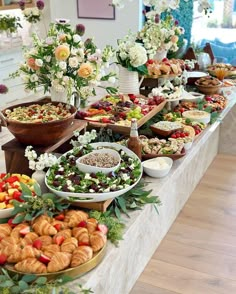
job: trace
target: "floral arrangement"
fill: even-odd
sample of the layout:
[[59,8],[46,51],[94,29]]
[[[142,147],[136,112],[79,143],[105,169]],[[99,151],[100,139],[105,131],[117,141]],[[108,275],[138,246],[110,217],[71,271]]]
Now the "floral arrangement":
[[57,157],[54,155],[50,153],[44,153],[39,156],[37,154],[35,150],[34,151],[32,146],[27,146],[25,150],[25,156],[29,161],[29,168],[32,170],[43,170],[46,168],[50,167],[55,164],[56,164],[57,160]]
[[2,84],[0,84],[0,94],[6,94],[8,91],[8,89],[6,85]]
[[0,32],[4,32],[3,31],[12,33],[16,32],[18,28],[22,28],[21,24],[20,23],[20,18],[15,16],[7,15],[0,15]]
[[23,13],[24,17],[28,22],[32,23],[36,23],[40,21],[42,16],[42,11],[44,8],[44,2],[41,0],[37,0],[36,2],[36,6],[31,8],[25,8],[25,2],[26,1],[22,0],[18,2],[19,6]]
[[136,35],[135,35],[130,32],[130,33],[126,35],[123,39],[119,39],[118,42],[118,47],[116,53],[117,60],[119,64],[126,68],[130,71],[136,71],[140,73],[141,74],[147,74],[147,70],[146,63],[148,59],[148,54],[142,43],[137,42]]
[[174,19],[172,15],[168,13],[166,15],[162,20],[159,15],[152,11],[147,15],[147,20],[144,25],[142,29],[138,34],[138,39],[144,46],[147,51],[150,59],[155,55],[158,50],[171,51],[176,52],[178,49],[178,44],[179,36],[184,33],[184,29],[178,25],[178,21]]
[[92,141],[96,139],[97,135],[97,133],[95,129],[94,129],[90,132],[86,131],[83,136],[82,134],[81,136],[80,132],[76,131],[74,131],[74,136],[77,137],[77,140],[71,140],[71,144],[75,147],[83,146],[87,145],[92,142]]
[[[74,28],[65,20],[60,20],[50,25],[46,39],[41,39],[37,36],[33,34],[33,44],[32,48],[24,48],[24,53],[25,61],[13,75],[22,77],[24,81],[26,90],[35,90],[40,86],[44,87],[44,92],[50,91],[51,88],[60,93],[67,91],[68,100],[70,99],[72,92],[77,91],[81,99],[83,99],[96,94],[95,89],[96,85],[102,87],[101,82],[104,81],[114,82],[115,73],[112,72],[106,73],[110,60],[115,53],[111,46],[107,46],[102,50],[98,49],[92,39],[82,40],[81,36],[84,32],[84,25],[78,25]],[[117,89],[110,87],[103,87],[110,93],[115,93]]]

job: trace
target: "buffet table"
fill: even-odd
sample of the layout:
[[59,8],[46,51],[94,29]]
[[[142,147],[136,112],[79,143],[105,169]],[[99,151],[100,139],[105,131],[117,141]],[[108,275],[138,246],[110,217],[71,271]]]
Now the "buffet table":
[[162,179],[156,179],[145,177],[149,184],[147,188],[153,190],[153,195],[159,195],[162,205],[158,208],[159,215],[152,205],[146,205],[142,211],[137,211],[130,214],[131,218],[125,218],[126,224],[126,230],[122,240],[117,248],[113,245],[109,243],[107,247],[106,254],[103,260],[94,270],[74,281],[69,284],[72,290],[79,282],[86,288],[91,288],[97,294],[124,294],[129,293],[139,276],[142,272],[182,208],[218,152],[225,153],[236,154],[235,145],[235,139],[231,136],[235,131],[233,116],[236,110],[235,104],[236,102],[236,97],[229,101],[227,108],[223,111],[220,117],[214,124],[209,126],[195,141],[192,147],[183,158],[175,161],[172,169],[168,176]]

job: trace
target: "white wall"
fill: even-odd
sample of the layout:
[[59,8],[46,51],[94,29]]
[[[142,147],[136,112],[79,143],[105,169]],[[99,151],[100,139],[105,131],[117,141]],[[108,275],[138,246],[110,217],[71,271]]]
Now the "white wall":
[[[99,48],[103,48],[104,46],[109,44],[115,47],[117,43],[117,39],[122,38],[130,30],[133,32],[137,32],[140,27],[142,15],[142,0],[134,0],[131,2],[126,0],[125,8],[121,9],[116,9],[116,15],[115,20],[89,19],[78,18],[77,13],[77,0],[46,0],[45,3],[50,1],[51,17],[52,22],[57,18],[65,18],[70,19],[72,26],[80,23],[84,24],[86,28],[85,38],[95,37],[95,42]],[[98,1],[100,0],[93,0]]]

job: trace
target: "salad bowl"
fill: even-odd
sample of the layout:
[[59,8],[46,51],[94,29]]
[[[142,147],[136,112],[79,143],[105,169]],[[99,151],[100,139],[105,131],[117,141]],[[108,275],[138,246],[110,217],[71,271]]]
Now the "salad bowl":
[[[49,169],[46,174],[45,182],[49,190],[55,194],[71,202],[82,202],[86,203],[91,202],[100,202],[117,197],[127,192],[135,186],[140,181],[143,172],[143,168],[140,159],[130,150],[126,147],[116,143],[99,142],[90,144],[90,152],[104,148],[108,148],[118,151],[121,157],[120,166],[117,170],[106,175],[102,173],[85,173],[81,171],[76,166],[76,161],[82,154],[74,156],[74,149],[67,152],[60,157],[57,164]],[[72,185],[70,181],[73,177],[75,180]],[[70,186],[65,187],[69,182]],[[74,174],[71,173],[73,169]],[[92,181],[94,184],[91,186]]]

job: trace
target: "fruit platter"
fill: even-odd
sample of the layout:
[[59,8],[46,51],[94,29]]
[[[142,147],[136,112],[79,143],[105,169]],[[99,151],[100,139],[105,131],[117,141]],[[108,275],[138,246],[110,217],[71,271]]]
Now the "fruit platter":
[[[99,143],[92,143],[81,148],[79,147],[75,147],[60,157],[57,164],[51,167],[46,174],[46,185],[53,193],[72,202],[98,202],[110,199],[112,199],[125,193],[134,187],[140,180],[143,172],[141,162],[139,158],[134,153],[124,146],[114,143],[109,143],[101,142]],[[115,150],[120,154],[120,164],[117,169],[107,174],[100,172],[86,173],[81,171],[79,167],[76,163],[77,159],[96,150],[105,149],[103,148]],[[95,165],[95,161],[94,163],[90,163],[90,165]]]
[[20,183],[23,183],[27,185],[32,192],[34,192],[34,186],[35,180],[26,175],[22,174],[12,174],[0,173],[0,219],[10,217],[14,207],[13,202],[13,200],[16,200],[21,201],[20,197],[22,193]]
[[22,274],[34,274],[37,276],[46,276],[49,280],[63,274],[73,277],[76,277],[94,268],[101,260],[104,255],[107,239],[108,228],[103,224],[99,224],[97,220],[93,218],[89,218],[88,214],[80,210],[71,209],[63,211],[53,217],[43,214],[30,221],[26,221],[16,224],[0,224],[0,234],[1,238],[0,245],[0,255],[1,265],[11,272]]
[[149,98],[139,95],[127,94],[129,95],[109,95],[96,102],[91,105],[86,109],[82,111],[78,111],[76,118],[87,120],[92,127],[107,127],[122,134],[129,134],[130,131],[131,121],[132,118],[136,118],[138,122],[138,127],[142,126],[142,125],[156,114],[162,110],[166,103],[165,99],[161,96],[156,96]]

